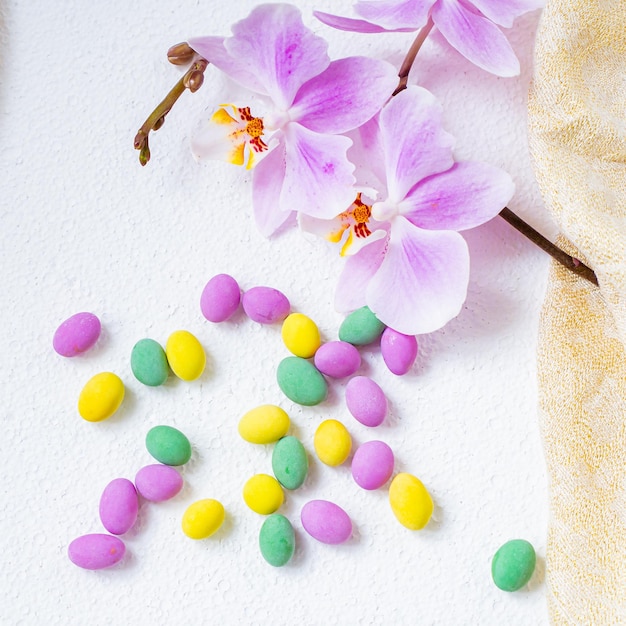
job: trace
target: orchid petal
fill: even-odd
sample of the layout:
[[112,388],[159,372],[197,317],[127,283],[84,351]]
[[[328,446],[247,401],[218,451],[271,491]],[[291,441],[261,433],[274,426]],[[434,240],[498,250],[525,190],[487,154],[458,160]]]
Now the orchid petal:
[[366,236],[355,235],[354,222],[345,212],[331,220],[323,220],[299,213],[298,218],[300,228],[304,231],[321,237],[334,244],[342,243],[340,254],[342,256],[352,256],[358,253],[361,249],[386,236],[386,230],[379,228],[373,230]]
[[422,230],[400,216],[392,224],[388,246],[383,262],[367,286],[366,303],[381,321],[395,330],[408,335],[413,335],[432,332],[442,327],[459,313],[465,300],[469,278],[469,255],[467,245],[461,235],[452,231],[438,231]]
[[255,72],[251,70],[250,64],[246,60],[234,57],[229,54],[225,46],[225,39],[221,37],[201,37],[189,39],[188,44],[192,49],[239,84],[251,90],[264,95],[268,95],[268,92],[260,78]]
[[387,32],[411,32],[416,29],[410,27],[406,27],[391,29],[387,29],[367,21],[358,19],[343,17],[319,11],[314,11],[313,14],[319,21],[338,30],[351,32],[370,33],[368,34]]
[[284,143],[282,141],[253,169],[252,191],[254,216],[258,227],[262,234],[268,237],[274,233],[287,219],[290,215],[290,211],[280,210],[280,196],[285,177],[286,164]]
[[519,62],[510,44],[504,35],[492,21],[467,8],[457,0],[438,0],[432,10],[432,17],[433,21],[450,45],[477,66],[496,75],[504,77],[517,76],[520,71]]
[[219,67],[220,62],[228,62],[230,58],[224,46],[224,37],[210,36],[204,36],[189,39],[187,43],[195,52],[210,62]]
[[266,4],[255,7],[248,17],[232,26],[233,37],[226,39],[224,45],[230,56],[247,66],[247,73],[255,76],[254,85],[245,85],[261,93],[268,94],[280,110],[288,109],[301,85],[324,70],[328,65],[327,44],[324,39],[315,35],[303,24],[300,11],[289,4]]
[[344,233],[349,227],[349,223],[339,215],[332,219],[320,219],[312,217],[301,212],[298,212],[298,223],[302,231],[321,237],[332,243],[339,243],[343,237]]
[[471,2],[483,15],[498,25],[505,27],[512,27],[515,19],[522,14],[541,8],[545,5],[545,0],[471,0]]
[[299,91],[290,110],[290,118],[313,131],[334,134],[341,134],[357,127],[372,118],[389,98],[397,82],[396,72],[391,64],[365,57],[350,57],[331,62],[325,71],[305,83]]
[[417,181],[430,175],[449,169],[454,163],[451,151],[454,139],[442,129],[442,108],[432,94],[424,89],[416,86],[410,86],[391,100],[381,112],[379,122],[385,158],[387,183],[389,198],[392,202],[400,202]]
[[508,173],[490,164],[478,162],[465,162],[455,164],[451,169],[421,181],[408,195],[400,206],[401,213],[417,227],[438,230],[463,230],[475,227],[491,219],[499,213],[513,195],[515,186]]
[[384,161],[381,157],[383,150],[379,124],[379,115],[359,127],[357,131],[349,135],[354,143],[348,154],[350,161],[356,166],[355,175],[361,191],[366,195],[374,200],[387,195],[385,167]]
[[193,133],[191,139],[191,148],[193,156],[198,160],[223,160],[236,165],[243,165],[245,158],[245,140],[232,141],[231,136],[233,129],[237,124],[236,119],[222,107],[208,121],[204,122],[197,132]]
[[354,199],[354,177],[352,173],[354,168],[347,158],[346,153],[352,142],[347,137],[318,134],[292,121],[285,129],[285,142],[287,166],[280,202],[282,210],[296,210],[315,217],[329,220],[347,209]]
[[429,12],[435,0],[371,0],[357,2],[354,7],[356,13],[361,17],[388,30],[395,30],[408,27],[412,30],[418,30],[426,24]]
[[365,247],[357,255],[348,257],[339,279],[335,295],[334,306],[338,312],[348,312],[358,309],[366,304],[366,292],[368,284],[382,263],[385,254],[386,240],[381,239]]
[[384,239],[387,235],[387,231],[381,228],[372,231],[367,237],[360,237],[355,234],[354,229],[351,229],[342,247],[340,254],[343,257],[350,257],[355,255],[367,246],[371,245],[375,242]]

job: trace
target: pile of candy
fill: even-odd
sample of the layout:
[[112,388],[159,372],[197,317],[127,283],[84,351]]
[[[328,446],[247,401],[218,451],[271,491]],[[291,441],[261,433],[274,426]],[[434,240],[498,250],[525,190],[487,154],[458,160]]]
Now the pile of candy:
[[[368,376],[355,375],[362,364],[358,348],[380,340],[382,358],[390,371],[401,376],[410,370],[418,353],[417,339],[385,327],[366,306],[346,316],[339,330],[339,340],[323,343],[317,325],[303,313],[292,313],[289,299],[275,288],[257,286],[243,293],[233,277],[221,273],[207,282],[199,301],[204,318],[218,324],[231,318],[241,306],[248,317],[259,324],[282,323],[281,340],[292,355],[281,360],[276,371],[278,387],[291,401],[304,406],[318,405],[327,397],[329,381],[349,378],[345,388],[345,400],[349,413],[361,424],[373,428],[382,424],[387,414],[387,400],[381,387]],[[109,534],[89,534],[74,540],[69,547],[69,557],[76,565],[88,569],[106,568],[120,561],[126,549],[119,536],[131,529],[137,517],[140,496],[155,503],[175,496],[182,487],[182,476],[173,468],[189,461],[192,451],[186,435],[165,424],[152,428],[146,438],[146,448],[160,464],[144,467],[137,473],[134,484],[125,478],[114,479],[105,489],[100,500],[100,520]],[[259,534],[260,554],[273,566],[282,566],[292,558],[295,548],[295,532],[289,519],[277,512],[284,502],[284,489],[293,490],[304,485],[310,462],[302,442],[289,434],[290,416],[279,406],[268,404],[253,408],[240,418],[237,431],[246,442],[261,445],[273,444],[272,475],[261,473],[252,476],[243,487],[243,500],[251,510],[266,517]],[[351,471],[355,484],[366,490],[377,490],[389,482],[389,506],[401,525],[413,530],[424,528],[430,519],[435,505],[425,486],[417,477],[404,472],[393,476],[395,459],[392,449],[383,441],[373,440],[364,443],[353,452]],[[148,386],[159,386],[167,380],[170,370],[185,382],[200,378],[206,365],[205,351],[195,335],[181,329],[171,334],[164,348],[149,337],[136,343],[131,353],[131,368],[136,379]],[[301,525],[310,536],[323,543],[338,544],[349,540],[353,531],[349,514],[333,502],[312,499],[301,508]],[[124,399],[124,384],[114,373],[102,371],[87,382],[80,395],[77,410],[86,421],[100,421],[112,416]],[[92,313],[79,313],[62,323],[53,340],[54,349],[64,357],[80,354],[95,344],[100,333],[100,322]],[[317,458],[329,467],[344,464],[352,451],[352,440],[347,427],[336,419],[327,419],[318,424],[313,443]],[[223,505],[215,499],[202,499],[191,504],[182,515],[182,531],[192,539],[206,539],[220,528],[226,515]],[[500,564],[512,561],[500,556]],[[529,572],[526,564],[523,577]]]

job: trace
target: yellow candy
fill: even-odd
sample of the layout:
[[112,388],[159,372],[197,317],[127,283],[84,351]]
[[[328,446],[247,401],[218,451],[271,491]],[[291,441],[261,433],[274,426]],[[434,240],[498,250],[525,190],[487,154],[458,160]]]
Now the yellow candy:
[[406,473],[398,473],[392,481],[389,488],[389,499],[392,511],[402,525],[412,530],[422,529],[428,522],[433,512],[434,507],[432,499],[422,482],[413,475]]
[[316,324],[308,317],[300,313],[291,313],[284,321],[282,327],[282,338],[284,343],[288,350],[296,356],[303,358],[309,358],[313,356],[319,347],[321,342],[320,333]]
[[284,410],[277,406],[268,404],[260,406],[247,412],[240,420],[238,427],[239,434],[245,440],[251,443],[262,444],[273,443],[286,435],[290,425],[290,419],[288,415]]
[[225,511],[223,506],[219,501],[212,499],[202,499],[191,504],[186,510],[183,515],[182,522],[182,531],[189,537],[193,539],[203,539],[212,535],[220,528],[224,521],[225,517]]
[[109,372],[102,372],[92,377],[83,388],[79,396],[78,405],[78,411],[82,418],[91,422],[98,422],[109,418],[119,407],[123,400],[125,392],[124,384],[116,374]]
[[337,466],[342,464],[348,457],[350,453],[352,445],[351,437],[345,426],[341,422],[331,419],[322,422],[318,427],[314,436],[314,447],[318,457],[325,464],[331,466]]
[[244,486],[243,491],[243,498],[248,507],[257,513],[264,515],[268,515],[275,512],[283,503],[284,499],[284,494],[280,483],[272,476],[264,474],[257,474],[249,479]]
[[184,330],[179,330],[172,333],[167,341],[165,350],[168,362],[170,367],[176,376],[186,381],[191,381],[200,377],[204,370],[206,363],[206,356],[203,347],[195,336],[189,332]]

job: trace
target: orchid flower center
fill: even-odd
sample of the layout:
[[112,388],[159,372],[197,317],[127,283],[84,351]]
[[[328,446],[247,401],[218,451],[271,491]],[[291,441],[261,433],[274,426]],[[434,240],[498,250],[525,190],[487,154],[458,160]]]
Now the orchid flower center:
[[[211,122],[226,128],[226,137],[233,146],[228,152],[227,161],[240,166],[245,163],[249,170],[254,164],[254,155],[265,151],[269,148],[262,138],[265,130],[263,119],[252,115],[249,107],[237,107],[231,104],[225,104],[212,115]],[[230,108],[230,113],[226,108]]]
[[399,213],[399,208],[397,203],[387,200],[385,201],[375,203],[372,207],[372,217],[378,221],[383,222],[389,222],[395,218]]
[[283,111],[275,110],[268,113],[265,118],[265,127],[269,130],[278,130],[284,128],[288,123],[292,121],[288,111]]
[[357,237],[368,237],[371,233],[367,225],[371,215],[371,207],[361,201],[361,195],[359,192],[354,202],[351,206],[351,215],[353,222],[352,226],[354,233]]
[[[346,230],[349,230],[348,236],[343,245],[341,251],[341,256],[354,253],[354,250],[349,250],[354,246],[355,238],[363,240],[369,237],[372,233],[368,225],[371,215],[371,207],[361,200],[361,193],[357,193],[356,198],[348,210],[340,214],[337,219],[340,221],[339,227],[331,232],[328,236],[329,240],[334,243],[338,243],[342,238]],[[360,249],[361,246],[355,246]]]

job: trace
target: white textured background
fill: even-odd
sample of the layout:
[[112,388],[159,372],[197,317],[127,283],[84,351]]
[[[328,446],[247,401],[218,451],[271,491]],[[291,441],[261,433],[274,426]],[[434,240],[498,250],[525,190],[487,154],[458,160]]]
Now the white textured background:
[[[363,371],[378,380],[390,399],[391,415],[380,429],[363,428],[345,410],[342,384],[334,384],[328,402],[312,409],[295,406],[282,396],[275,382],[275,368],[285,353],[278,327],[261,327],[242,317],[221,327],[204,321],[198,308],[201,289],[216,272],[232,273],[244,289],[264,283],[285,291],[295,309],[316,319],[325,339],[335,339],[341,318],[332,308],[332,296],[341,261],[324,245],[303,240],[295,230],[269,243],[258,234],[251,218],[249,178],[223,164],[196,165],[188,149],[188,132],[218,85],[211,70],[200,93],[185,96],[152,140],[153,162],[141,169],[131,142],[140,123],[180,75],[164,58],[169,45],[198,34],[228,34],[230,22],[245,16],[256,3],[248,0],[227,5],[207,0],[68,2],[53,3],[0,0],[4,16],[0,52],[0,133],[2,273],[0,343],[2,358],[0,417],[2,554],[0,615],[6,624],[353,624],[534,625],[546,623],[543,562],[547,516],[545,472],[537,424],[535,366],[537,323],[546,280],[548,259],[500,219],[467,233],[473,261],[468,300],[461,315],[440,332],[421,338],[421,353],[411,374],[399,379],[386,372],[377,349],[365,349]],[[487,160],[510,171],[518,187],[510,207],[550,234],[527,154],[525,110],[537,13],[520,18],[509,35],[524,68],[520,79],[498,79],[473,67],[434,38],[423,50],[414,75],[445,104],[447,129],[458,137],[457,158]],[[143,444],[147,429],[162,422],[181,428],[193,443],[193,458],[184,470],[185,488],[172,502],[141,506],[139,523],[126,537],[128,558],[110,571],[88,572],[73,566],[66,556],[68,543],[79,534],[103,531],[97,515],[101,489],[116,476],[130,477],[151,460]],[[296,527],[298,547],[292,563],[276,570],[264,562],[256,545],[262,518],[248,510],[241,497],[242,484],[255,472],[270,472],[271,446],[256,448],[238,438],[236,426],[242,413],[261,403],[278,403],[292,415],[293,429],[309,450],[312,467],[305,487],[288,494],[283,511]],[[417,474],[436,500],[436,521],[417,534],[400,526],[389,511],[386,490],[363,492],[352,481],[348,465],[331,469],[314,460],[311,438],[318,423],[329,416],[345,421],[356,444],[378,437],[391,444],[399,470]],[[175,329],[187,329],[199,336],[210,358],[203,378],[190,384],[171,378],[163,388],[145,388],[132,377],[128,358],[135,342],[147,335],[163,343]],[[330,40],[330,55],[373,54],[399,64],[412,35],[342,35],[312,20],[312,7],[349,14],[349,1],[299,0],[307,24]],[[490,559],[501,543],[516,536],[531,540],[540,562],[529,589],[512,594],[501,592],[490,581]],[[356,529],[352,541],[337,547],[318,544],[301,530],[299,508],[314,497],[332,499],[350,512]],[[106,422],[91,425],[77,416],[76,401],[83,384],[104,369],[117,372],[127,384],[127,397],[120,411]],[[105,331],[95,349],[80,358],[62,359],[51,348],[51,338],[59,322],[82,309],[99,314]],[[213,538],[195,543],[180,531],[181,514],[192,501],[208,496],[222,500],[228,512],[227,523]]]

